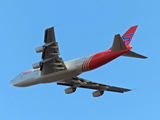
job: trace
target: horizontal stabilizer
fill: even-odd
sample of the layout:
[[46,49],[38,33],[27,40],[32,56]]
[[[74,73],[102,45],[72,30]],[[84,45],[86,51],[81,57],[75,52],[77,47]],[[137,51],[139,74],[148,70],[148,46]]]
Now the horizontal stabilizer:
[[111,50],[112,52],[117,51],[123,50],[127,49],[126,46],[123,41],[120,35],[118,34],[116,35],[115,35],[113,43]]
[[144,59],[147,58],[147,57],[136,53],[132,51],[129,51],[127,52],[121,56],[131,57],[140,58]]

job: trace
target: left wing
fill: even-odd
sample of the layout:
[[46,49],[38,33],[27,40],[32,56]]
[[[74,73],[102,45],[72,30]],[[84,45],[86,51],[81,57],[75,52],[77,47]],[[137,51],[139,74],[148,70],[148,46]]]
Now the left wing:
[[[77,77],[73,77],[72,79],[62,81],[57,83],[59,85],[71,86],[72,87],[68,89],[68,90],[72,88],[73,88],[73,93],[77,87],[92,89],[95,89],[99,91],[93,92],[93,96],[96,97],[97,97],[102,95],[104,91],[109,91],[123,93],[129,91],[131,91],[131,89],[122,88],[108,85],[98,83],[94,82],[81,78]],[[65,91],[67,94],[67,90],[66,92],[67,88]],[[70,93],[72,93],[71,91]]]

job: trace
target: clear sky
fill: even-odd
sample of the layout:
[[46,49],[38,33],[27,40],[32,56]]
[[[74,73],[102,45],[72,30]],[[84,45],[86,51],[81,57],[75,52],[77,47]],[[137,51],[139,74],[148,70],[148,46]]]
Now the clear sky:
[[[113,1],[103,0],[34,0],[5,0],[4,2],[0,1],[0,40],[1,45],[0,49],[1,53],[1,57],[0,61],[1,65],[0,88],[0,120],[76,120],[89,120],[93,119],[98,120],[158,120],[160,117],[159,110],[160,112],[160,69],[160,57],[159,53],[160,49],[160,13],[159,0],[115,0]],[[43,45],[44,37],[44,30],[49,27],[55,26],[56,39],[59,44],[60,50],[60,56],[66,61],[103,51],[109,49],[112,44],[113,38],[115,34],[123,34],[130,26],[139,25],[131,43],[135,52],[148,56],[148,59],[138,59],[134,58],[120,57],[113,61],[97,69],[80,75],[80,77],[93,81],[110,85],[133,89],[133,91],[122,94],[121,93],[107,92],[102,96],[97,98],[93,98],[92,95],[93,90],[79,88],[75,93],[67,95],[64,92],[65,86],[59,86],[54,83],[46,84],[41,84],[29,87],[22,88],[18,88],[10,86],[9,83],[15,76],[24,71],[32,68],[32,64],[41,60],[41,54],[37,54],[34,49],[39,46]]]

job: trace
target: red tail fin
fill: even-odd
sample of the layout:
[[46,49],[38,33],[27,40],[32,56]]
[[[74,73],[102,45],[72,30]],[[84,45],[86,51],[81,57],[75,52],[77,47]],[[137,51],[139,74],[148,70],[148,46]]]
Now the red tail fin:
[[134,26],[128,29],[128,30],[122,37],[122,39],[126,46],[128,46],[130,43],[135,32],[138,26],[139,25],[135,26]]

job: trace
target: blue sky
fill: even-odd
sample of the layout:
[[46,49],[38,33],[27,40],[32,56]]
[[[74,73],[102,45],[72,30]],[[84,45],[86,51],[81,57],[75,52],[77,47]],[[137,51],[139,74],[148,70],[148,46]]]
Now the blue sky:
[[[81,120],[96,119],[107,120],[156,120],[160,118],[160,95],[159,97],[160,89],[160,78],[159,73],[160,63],[159,65],[160,58],[159,54],[160,48],[160,42],[159,38],[160,30],[160,15],[159,17],[160,6],[159,8],[160,0],[149,1],[151,0],[142,1],[138,0],[131,1],[125,0],[118,1],[120,0],[111,1],[103,0],[99,1],[95,0],[83,0],[79,1],[71,0],[44,0],[40,1],[36,0],[32,1],[24,0],[6,0],[0,3],[0,35],[1,45],[0,49],[1,53],[1,74],[0,78],[1,82],[0,87],[0,115],[2,120],[54,120],[52,119],[61,120]],[[139,25],[131,43],[135,52],[148,56],[149,58],[144,60],[140,59],[121,57],[97,69],[80,75],[80,77],[97,82],[122,87],[134,89],[133,91],[122,94],[110,92],[106,92],[103,96],[94,99],[91,94],[93,90],[79,88],[75,93],[68,95],[64,93],[65,86],[59,86],[54,83],[46,84],[41,84],[29,87],[21,88],[13,87],[9,85],[10,80],[11,80],[21,72],[31,68],[33,63],[40,61],[41,54],[36,54],[34,48],[43,45],[44,37],[44,30],[49,27],[55,26],[56,39],[59,44],[61,56],[65,62],[66,61],[103,51],[109,49],[112,44],[113,38],[115,34],[123,34],[130,26]]]

